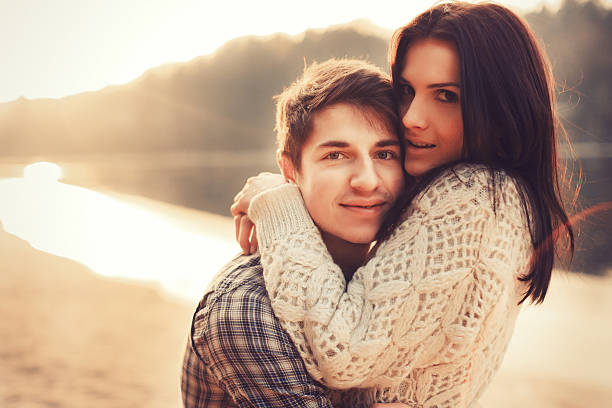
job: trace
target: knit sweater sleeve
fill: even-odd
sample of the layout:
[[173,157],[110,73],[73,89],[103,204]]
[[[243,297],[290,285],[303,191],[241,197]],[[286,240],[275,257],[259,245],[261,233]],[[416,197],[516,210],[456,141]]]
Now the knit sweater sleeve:
[[[458,172],[448,172],[431,185],[407,211],[403,221],[390,238],[380,245],[374,257],[358,270],[347,287],[340,268],[334,264],[315,225],[309,218],[296,186],[283,186],[253,199],[249,215],[256,224],[266,285],[275,313],[296,345],[310,373],[316,379],[334,388],[378,387],[396,384],[417,369],[454,364],[466,365],[466,359],[486,348],[487,336],[493,336],[503,325],[510,303],[516,302],[516,276],[525,271],[530,252],[529,236],[516,185],[509,177],[497,190],[495,212],[488,173],[469,168]],[[455,379],[457,384],[466,384],[467,379]]]

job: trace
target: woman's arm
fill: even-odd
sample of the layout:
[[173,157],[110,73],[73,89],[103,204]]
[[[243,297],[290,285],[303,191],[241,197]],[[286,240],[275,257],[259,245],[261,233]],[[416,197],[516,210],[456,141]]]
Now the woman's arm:
[[254,253],[257,249],[258,244],[257,240],[257,236],[252,222],[246,214],[253,196],[266,190],[276,187],[285,183],[284,177],[280,174],[263,172],[256,176],[248,178],[242,190],[235,196],[230,210],[234,220],[236,239],[241,247],[245,255]]
[[342,272],[333,262],[316,228],[309,217],[296,186],[282,186],[254,198],[249,214],[257,227],[267,289],[277,316],[298,347],[310,373],[316,379],[334,387],[344,388],[383,385],[407,376],[414,369],[458,360],[470,351],[497,305],[506,306],[514,285],[514,279],[525,255],[525,225],[514,183],[508,183],[496,215],[493,211],[487,178],[482,171],[465,181],[449,174],[435,182],[410,210],[405,220],[365,266],[359,269],[346,289]]

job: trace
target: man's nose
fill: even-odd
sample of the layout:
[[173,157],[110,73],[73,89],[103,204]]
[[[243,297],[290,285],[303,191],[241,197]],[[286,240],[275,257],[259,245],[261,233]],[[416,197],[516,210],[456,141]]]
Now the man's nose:
[[403,125],[406,129],[417,128],[424,128],[427,126],[426,115],[426,110],[424,104],[420,99],[415,97],[408,106],[405,111],[401,119]]
[[370,158],[359,160],[354,167],[352,176],[350,182],[352,188],[362,191],[371,191],[377,189],[380,182],[380,178],[375,166],[374,161]]

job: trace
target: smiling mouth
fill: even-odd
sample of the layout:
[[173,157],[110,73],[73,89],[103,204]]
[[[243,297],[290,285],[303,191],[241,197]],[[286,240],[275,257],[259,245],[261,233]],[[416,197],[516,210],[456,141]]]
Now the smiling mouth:
[[381,207],[385,204],[383,203],[376,203],[378,204],[368,205],[355,205],[343,204],[339,204],[343,207],[348,208],[355,208],[370,209],[374,208]]
[[435,144],[419,143],[413,142],[407,139],[405,139],[408,144],[413,147],[421,149],[427,149],[436,147],[436,145]]

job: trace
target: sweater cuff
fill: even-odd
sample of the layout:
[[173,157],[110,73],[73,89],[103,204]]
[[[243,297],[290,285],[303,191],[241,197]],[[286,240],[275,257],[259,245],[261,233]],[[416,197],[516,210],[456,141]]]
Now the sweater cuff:
[[261,247],[266,248],[275,241],[281,240],[300,231],[304,231],[311,230],[316,228],[307,210],[300,192],[297,185],[287,183],[282,185],[258,194],[252,199],[248,211],[248,217],[255,223],[258,242]]

